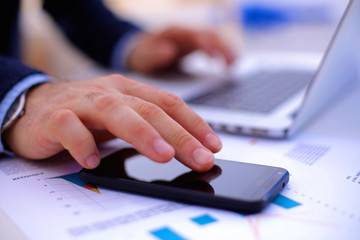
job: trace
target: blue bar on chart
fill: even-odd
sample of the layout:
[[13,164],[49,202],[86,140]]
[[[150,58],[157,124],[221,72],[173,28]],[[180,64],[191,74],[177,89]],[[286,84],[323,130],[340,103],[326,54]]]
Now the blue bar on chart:
[[185,240],[187,239],[183,237],[178,234],[168,227],[165,227],[149,232],[161,240]]
[[191,218],[192,221],[200,225],[204,225],[212,223],[217,221],[217,219],[216,219],[211,216],[207,214],[203,214],[205,215],[201,215],[197,217]]
[[273,200],[272,204],[273,203],[281,207],[288,209],[301,205],[301,203],[295,201],[282,195],[279,195]]

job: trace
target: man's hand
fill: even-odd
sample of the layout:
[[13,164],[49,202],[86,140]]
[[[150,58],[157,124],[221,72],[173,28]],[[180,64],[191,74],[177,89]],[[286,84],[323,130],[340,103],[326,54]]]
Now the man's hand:
[[222,57],[228,65],[232,64],[234,61],[234,56],[226,44],[221,40],[217,34],[211,31],[195,31],[177,27],[173,27],[158,33],[152,34],[144,34],[140,36],[136,45],[129,54],[127,61],[127,65],[131,70],[143,73],[151,73],[163,70],[175,66],[182,57],[196,50],[200,50],[212,57]]
[[97,142],[116,137],[120,138],[133,145],[140,153],[157,162],[166,162],[175,157],[184,164],[197,171],[204,171],[213,167],[214,157],[212,153],[221,150],[221,142],[211,128],[177,96],[159,89],[124,77],[120,75],[110,75],[103,77],[69,82],[61,81],[42,84],[34,88],[29,92],[25,108],[25,114],[13,127],[6,131],[3,137],[10,148],[17,154],[26,158],[35,159],[41,159],[49,157],[65,149],[85,168],[94,168],[99,164],[100,156],[95,142]]

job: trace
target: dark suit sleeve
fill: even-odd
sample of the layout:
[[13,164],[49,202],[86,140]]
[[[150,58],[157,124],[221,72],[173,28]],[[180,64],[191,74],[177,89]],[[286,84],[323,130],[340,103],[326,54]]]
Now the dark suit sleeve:
[[32,74],[39,73],[41,73],[39,71],[26,66],[17,61],[7,57],[3,56],[0,55],[0,80],[1,84],[0,91],[0,102],[5,96],[8,92],[15,85],[21,80],[26,77]]
[[113,15],[103,4],[101,0],[44,0],[44,7],[50,14],[62,29],[67,36],[76,46],[82,50],[92,58],[96,60],[100,63],[106,66],[110,66],[110,59],[113,50],[118,41],[129,33],[141,30],[137,26],[129,22],[120,19]]

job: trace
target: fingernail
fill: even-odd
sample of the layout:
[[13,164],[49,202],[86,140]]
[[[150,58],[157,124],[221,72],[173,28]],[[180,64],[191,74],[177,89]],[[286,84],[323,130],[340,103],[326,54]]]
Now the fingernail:
[[206,137],[206,141],[208,145],[217,150],[220,150],[222,147],[222,143],[220,139],[215,135],[211,133],[209,133]]
[[88,159],[87,157],[86,163],[89,168],[94,168],[98,166],[100,161],[99,157],[97,156],[99,155],[93,154],[95,155],[91,155]]
[[209,163],[214,161],[214,157],[212,153],[204,149],[200,148],[197,148],[193,153],[193,158],[196,163],[200,165],[205,165]]
[[162,139],[159,139],[155,140],[153,145],[155,150],[158,154],[162,156],[166,156],[173,155],[174,153],[174,148],[165,141]]

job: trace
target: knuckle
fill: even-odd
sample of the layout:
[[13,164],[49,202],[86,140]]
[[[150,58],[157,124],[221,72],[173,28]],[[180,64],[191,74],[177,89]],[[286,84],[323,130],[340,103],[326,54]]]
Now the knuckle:
[[137,112],[145,119],[148,119],[159,115],[161,111],[160,108],[153,104],[145,102],[141,102],[143,103],[139,103],[136,108]]
[[162,103],[168,108],[176,108],[182,106],[184,103],[184,101],[178,96],[172,93],[165,93],[162,98]]
[[187,144],[193,141],[193,139],[189,134],[185,133],[182,131],[177,131],[173,136],[174,142],[177,147],[180,148],[184,147]]
[[34,135],[32,139],[33,139],[33,141],[37,147],[37,154],[40,158],[44,158],[47,157],[64,149],[64,148],[62,145],[55,141],[43,136],[39,136],[35,134]]
[[63,110],[58,110],[51,114],[50,118],[50,122],[54,124],[56,126],[62,125],[66,123],[71,117],[72,119],[73,113],[73,112],[69,110],[65,109],[61,109]]
[[[74,119],[74,113],[71,111],[66,109],[64,110],[59,110],[53,113],[50,117],[51,131],[54,135],[57,140],[60,141],[61,145],[67,150],[72,149],[84,149],[85,145],[89,143],[88,142],[87,135],[81,134],[76,135],[76,134],[69,133],[65,134],[61,133],[66,126]],[[38,140],[38,144],[44,146],[50,146],[53,144],[50,144],[49,140],[43,139]]]
[[80,152],[87,148],[89,145],[89,139],[84,136],[77,136],[76,138],[70,139],[72,140],[68,142],[66,146],[64,146],[66,149],[74,151]]
[[191,120],[191,124],[194,129],[201,129],[208,124],[206,124],[206,123],[201,117],[197,116],[195,117]]
[[136,105],[138,105],[138,104],[141,100],[138,98],[132,95],[124,95],[126,94],[122,95],[122,100],[123,98],[124,102]]
[[95,100],[94,98],[94,103],[95,107],[98,111],[102,111],[106,109],[111,109],[115,107],[116,107],[119,102],[119,100],[114,96],[109,94],[107,95],[99,95]]
[[86,92],[84,96],[84,99],[92,101],[99,97],[100,96],[104,95],[104,89],[101,88],[97,86],[92,86],[87,89],[86,88]]
[[148,127],[145,123],[137,123],[133,128],[131,132],[132,132],[132,135],[137,137],[141,136],[145,136],[149,128]]

